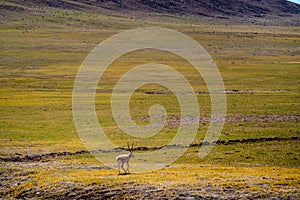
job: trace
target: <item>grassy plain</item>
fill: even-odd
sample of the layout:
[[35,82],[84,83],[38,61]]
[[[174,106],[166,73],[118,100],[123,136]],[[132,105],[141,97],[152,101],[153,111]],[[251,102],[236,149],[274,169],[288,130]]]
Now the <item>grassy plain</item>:
[[[200,43],[212,57],[219,68],[227,91],[227,116],[233,120],[226,123],[220,139],[226,141],[230,140],[256,138],[288,138],[300,136],[299,112],[300,59],[300,27],[239,25],[218,24],[171,16],[155,16],[166,20],[160,22],[126,16],[110,16],[71,11],[51,10],[43,17],[28,17],[28,19],[3,21],[0,32],[0,157],[5,158],[30,155],[41,155],[53,152],[72,152],[85,150],[77,134],[72,115],[72,93],[75,77],[82,61],[95,46],[108,37],[123,30],[138,27],[154,26],[171,28],[185,33]],[[13,198],[14,197],[68,197],[84,195],[96,196],[100,194],[127,198],[151,195],[165,197],[201,197],[244,198],[248,197],[267,198],[272,197],[291,198],[299,198],[299,141],[295,140],[245,143],[236,143],[228,145],[217,145],[211,153],[203,159],[198,158],[198,147],[190,147],[188,151],[174,163],[165,169],[146,174],[133,173],[126,176],[118,176],[117,171],[106,168],[90,155],[82,154],[40,160],[42,161],[10,162],[0,161],[0,173],[2,177],[0,188],[0,196]],[[177,131],[176,118],[180,117],[176,98],[164,88],[156,85],[149,85],[141,88],[133,95],[131,104],[133,120],[141,124],[148,123],[148,107],[155,103],[162,103],[174,118],[175,125],[165,127],[162,132],[146,140],[127,136],[115,125],[110,109],[110,97],[114,85],[124,72],[137,65],[149,62],[159,62],[173,67],[182,73],[190,82],[197,93],[202,118],[210,116],[210,101],[207,89],[202,79],[195,75],[195,70],[181,58],[169,53],[152,50],[144,50],[125,55],[111,65],[99,84],[96,97],[96,107],[99,121],[110,139],[118,146],[125,147],[127,141],[135,141],[136,146],[153,147],[167,144]],[[194,144],[199,144],[203,139],[209,123],[201,122]],[[145,94],[145,91],[164,91],[160,94]]]

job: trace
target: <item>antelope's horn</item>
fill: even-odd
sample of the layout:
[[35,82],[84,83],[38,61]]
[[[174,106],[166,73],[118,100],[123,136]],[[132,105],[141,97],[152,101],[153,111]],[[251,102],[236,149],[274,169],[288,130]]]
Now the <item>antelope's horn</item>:
[[132,149],[131,149],[133,152],[134,143],[133,141],[132,145]]

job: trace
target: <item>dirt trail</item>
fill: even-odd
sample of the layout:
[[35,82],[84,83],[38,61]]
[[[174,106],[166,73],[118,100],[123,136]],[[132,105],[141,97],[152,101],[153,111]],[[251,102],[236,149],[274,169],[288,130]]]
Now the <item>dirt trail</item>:
[[[85,150],[81,150],[83,151],[71,152],[55,152],[47,154],[39,154],[41,155],[36,154],[20,156],[0,157],[0,162],[31,162],[44,160],[51,159],[55,159],[58,157],[77,155],[84,154],[90,154],[90,152]],[[202,142],[195,144],[191,144],[190,147],[200,146],[205,145],[230,145],[238,143],[244,144],[243,143],[267,142],[274,141],[285,141],[300,140],[300,137],[295,137],[283,138],[277,137],[273,137],[271,138],[254,138],[230,140],[226,141],[222,140],[215,141],[210,143],[211,142]],[[157,150],[165,147],[168,148],[186,148],[186,146],[178,145],[164,145],[166,146],[154,147],[137,147],[133,149],[136,151],[148,151]],[[109,151],[120,151],[124,149],[122,148],[116,148]],[[98,150],[95,152],[106,152],[108,151]]]

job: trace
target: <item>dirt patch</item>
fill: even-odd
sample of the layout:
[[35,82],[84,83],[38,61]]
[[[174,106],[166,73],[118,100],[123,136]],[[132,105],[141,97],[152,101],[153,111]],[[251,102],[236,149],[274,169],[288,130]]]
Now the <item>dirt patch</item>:
[[199,144],[193,144],[190,146],[196,146],[209,145],[218,144],[225,145],[229,145],[237,143],[242,143],[240,144],[249,143],[263,142],[278,141],[287,141],[296,140],[300,140],[300,137],[281,138],[277,137],[274,137],[272,138],[258,138],[240,139],[224,141],[222,140],[215,141],[210,143],[211,142],[202,142]]
[[[186,185],[180,185],[176,188],[162,188],[146,184],[140,185],[135,185],[132,183],[126,183],[110,186],[102,186],[98,185],[82,187],[74,185],[65,186],[61,185],[58,192],[57,187],[41,190],[36,190],[32,188],[22,191],[15,198],[28,199],[41,199],[39,198],[48,199],[70,199],[74,200],[81,199],[167,199],[186,200],[203,199],[207,200],[222,199],[240,199],[244,198],[251,199],[269,199],[273,198],[278,199],[282,199],[281,195],[273,195],[266,192],[250,191],[246,191],[248,190],[235,187],[217,187],[209,184],[205,185],[200,183],[198,187],[192,188]],[[289,193],[284,199],[293,199],[300,195],[296,193]]]
[[[224,121],[225,120],[226,123],[247,122],[262,122],[283,121],[295,121],[300,120],[300,114],[293,114],[291,115],[275,115],[255,116],[228,116],[227,115],[225,119],[218,119]],[[179,123],[186,124],[191,124],[196,122],[203,123],[209,123],[213,120],[219,120],[217,119],[211,119],[210,117],[190,117],[192,116],[185,117],[181,117],[173,115],[170,115],[163,119],[160,120],[166,120],[165,125],[168,126],[178,126],[181,124]],[[136,121],[149,122],[151,121],[149,116],[140,116],[142,117],[137,117],[133,119]]]
[[29,162],[36,161],[40,161],[44,159],[54,159],[58,157],[65,156],[77,155],[82,154],[90,154],[88,153],[90,152],[82,150],[84,151],[70,152],[59,152],[55,153],[55,152],[52,153],[39,155],[37,154],[30,155],[20,156],[4,157],[0,158],[0,161],[9,162],[24,162],[31,161]]

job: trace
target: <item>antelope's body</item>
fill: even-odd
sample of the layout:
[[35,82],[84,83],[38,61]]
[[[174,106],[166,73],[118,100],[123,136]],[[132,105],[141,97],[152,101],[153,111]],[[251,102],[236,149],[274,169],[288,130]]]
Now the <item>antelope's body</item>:
[[[119,173],[120,175],[120,167],[122,168],[125,174],[128,173],[129,173],[129,163],[130,159],[134,157],[133,154],[133,145],[132,143],[132,148],[129,147],[129,143],[128,145],[130,153],[128,154],[126,154],[120,155],[116,157],[116,161],[118,162],[118,167]],[[125,170],[124,165],[125,162],[127,165],[127,170]]]

